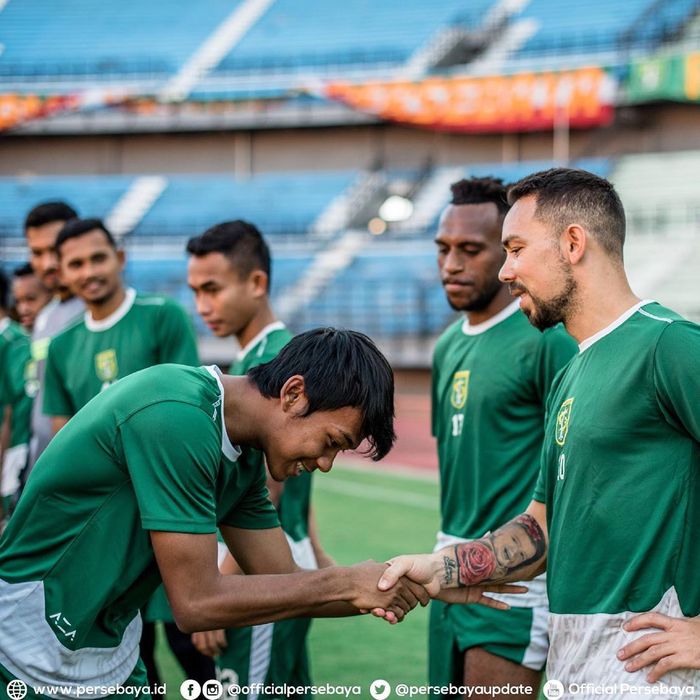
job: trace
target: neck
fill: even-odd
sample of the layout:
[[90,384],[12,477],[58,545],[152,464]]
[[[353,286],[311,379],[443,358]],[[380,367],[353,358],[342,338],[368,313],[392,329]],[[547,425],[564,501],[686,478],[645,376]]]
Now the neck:
[[115,292],[109,298],[98,304],[93,304],[86,302],[87,308],[91,316],[94,321],[99,321],[104,319],[111,315],[120,305],[124,300],[126,296],[126,291],[123,286],[119,286]]
[[67,287],[60,287],[55,295],[61,303],[69,300],[75,296]]
[[486,308],[476,311],[467,311],[466,314],[470,325],[477,325],[487,321],[508,306],[513,300],[506,285],[501,285],[500,289],[490,302]]
[[610,275],[604,275],[585,286],[579,284],[579,289],[574,307],[565,322],[566,331],[579,343],[589,338],[608,326],[627,310],[641,300],[633,293],[623,270],[609,270]]
[[262,396],[255,385],[245,376],[236,376],[224,375],[222,379],[224,390],[224,422],[227,434],[234,445],[245,445],[260,448],[260,426],[265,424],[264,417],[267,411],[267,404],[269,400]]
[[276,320],[275,316],[268,303],[265,303],[241,332],[236,334],[236,338],[241,348],[245,348],[251,340],[253,340],[265,327]]

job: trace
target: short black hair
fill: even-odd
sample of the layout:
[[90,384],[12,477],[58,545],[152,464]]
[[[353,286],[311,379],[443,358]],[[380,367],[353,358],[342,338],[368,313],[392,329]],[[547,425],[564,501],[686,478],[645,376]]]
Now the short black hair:
[[59,221],[66,222],[79,216],[75,209],[63,201],[51,201],[37,205],[30,210],[26,217],[24,226],[25,230],[30,227],[36,227]]
[[471,204],[494,203],[500,215],[505,216],[510,208],[507,199],[507,189],[502,179],[491,177],[475,177],[457,181],[451,185],[452,198],[450,204],[459,206]]
[[13,270],[13,278],[20,278],[35,275],[35,272],[29,262],[28,262]]
[[253,270],[259,269],[266,273],[268,280],[268,293],[270,288],[271,272],[271,258],[269,248],[263,236],[256,226],[249,222],[242,220],[233,220],[218,224],[205,231],[202,235],[193,237],[188,241],[186,249],[189,254],[199,257],[216,252],[220,253],[226,256],[242,278],[247,278]]
[[4,271],[0,269],[0,308],[4,310],[8,309],[9,289],[9,282],[7,276]]
[[560,231],[572,224],[579,223],[585,226],[609,254],[622,260],[625,237],[626,219],[623,205],[611,182],[585,170],[562,168],[553,168],[532,174],[513,184],[508,190],[508,200],[511,206],[519,199],[533,195],[536,199],[535,215],[538,220],[551,225]]
[[249,369],[248,376],[265,397],[278,397],[285,382],[294,375],[303,375],[309,405],[307,414],[320,410],[327,411],[348,407],[360,408],[363,415],[361,437],[369,442],[368,454],[376,461],[385,456],[393,446],[396,437],[394,430],[394,381],[392,369],[384,356],[367,336],[356,331],[331,328],[319,328],[296,335],[272,361]]
[[105,226],[102,220],[95,218],[81,219],[78,218],[68,221],[60,231],[56,239],[55,248],[60,255],[60,248],[65,241],[74,238],[84,235],[94,230],[99,230],[104,233],[110,246],[115,249],[117,248],[116,242],[113,236]]

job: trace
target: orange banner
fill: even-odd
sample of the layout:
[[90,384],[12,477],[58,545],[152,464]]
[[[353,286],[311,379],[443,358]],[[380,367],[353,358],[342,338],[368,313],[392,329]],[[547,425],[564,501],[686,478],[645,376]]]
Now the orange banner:
[[556,123],[566,122],[574,129],[608,124],[613,118],[614,81],[603,69],[595,67],[554,73],[528,73],[509,76],[483,77],[427,78],[419,82],[398,81],[355,84],[336,82],[325,85],[324,96],[341,101],[356,109],[379,116],[387,120],[434,129],[463,132],[487,132],[551,130]]
[[12,93],[0,94],[0,131],[7,130],[32,120],[43,118],[60,113],[88,109],[99,108],[122,103],[127,98],[124,93],[94,89],[83,93],[76,93],[60,95],[43,96],[32,94],[18,94]]

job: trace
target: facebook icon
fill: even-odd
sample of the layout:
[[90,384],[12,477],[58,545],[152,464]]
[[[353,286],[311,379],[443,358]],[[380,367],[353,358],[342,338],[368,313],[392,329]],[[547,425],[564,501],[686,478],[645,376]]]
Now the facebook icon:
[[183,681],[180,687],[180,693],[182,697],[186,700],[195,700],[200,696],[201,692],[201,686],[196,680],[187,679]]

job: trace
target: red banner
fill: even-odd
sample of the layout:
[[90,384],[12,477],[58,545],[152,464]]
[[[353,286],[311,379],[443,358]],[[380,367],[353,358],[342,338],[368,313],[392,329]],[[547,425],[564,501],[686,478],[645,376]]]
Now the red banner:
[[427,128],[459,132],[509,132],[551,130],[556,123],[564,122],[574,129],[609,124],[613,119],[614,80],[603,69],[595,67],[560,72],[519,74],[510,76],[482,77],[427,78],[419,82],[398,81],[355,84],[336,82],[325,85],[324,96],[341,101],[358,110],[379,116],[384,119]]

